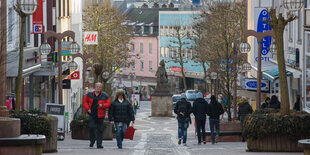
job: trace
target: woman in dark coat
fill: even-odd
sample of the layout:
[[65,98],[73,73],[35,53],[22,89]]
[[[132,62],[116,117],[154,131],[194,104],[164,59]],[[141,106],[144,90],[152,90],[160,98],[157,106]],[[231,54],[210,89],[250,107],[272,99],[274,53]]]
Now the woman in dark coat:
[[134,123],[135,117],[134,117],[132,105],[131,104],[127,99],[123,90],[118,90],[120,91],[117,91],[115,98],[111,105],[109,109],[108,116],[110,122],[115,125],[117,145],[119,149],[122,149],[122,142],[127,128],[127,124],[128,124],[132,121],[133,125]]
[[270,108],[276,109],[280,109],[280,103],[277,96],[275,95],[274,95],[271,97]]

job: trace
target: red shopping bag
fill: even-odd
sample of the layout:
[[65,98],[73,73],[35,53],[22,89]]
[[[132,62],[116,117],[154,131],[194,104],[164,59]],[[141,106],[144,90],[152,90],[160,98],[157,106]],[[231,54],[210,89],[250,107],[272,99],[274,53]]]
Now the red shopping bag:
[[128,139],[133,140],[134,134],[136,129],[132,126],[129,126],[126,131],[125,136],[124,134],[124,139]]

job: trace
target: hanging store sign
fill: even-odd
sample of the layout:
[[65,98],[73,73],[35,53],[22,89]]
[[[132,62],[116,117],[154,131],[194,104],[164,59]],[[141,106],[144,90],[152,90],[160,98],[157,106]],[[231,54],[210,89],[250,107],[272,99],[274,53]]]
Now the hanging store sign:
[[44,33],[43,18],[43,0],[37,0],[38,6],[37,5],[37,10],[32,14],[33,26],[33,33],[37,34],[41,34]]
[[83,35],[84,45],[97,45],[98,43],[98,32],[96,31],[86,31],[88,32],[84,32]]
[[[244,84],[244,89],[254,91],[258,90],[257,89],[257,79],[251,78],[246,78]],[[270,90],[270,86],[269,86],[270,84],[268,80],[266,80],[262,79],[261,82],[261,91],[266,91],[266,92]]]

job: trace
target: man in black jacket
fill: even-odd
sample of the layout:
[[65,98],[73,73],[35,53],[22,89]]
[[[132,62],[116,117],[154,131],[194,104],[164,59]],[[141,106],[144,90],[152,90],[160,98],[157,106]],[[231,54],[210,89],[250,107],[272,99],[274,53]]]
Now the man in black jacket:
[[174,111],[177,115],[178,125],[178,137],[179,139],[178,144],[180,145],[183,138],[183,145],[186,146],[187,133],[187,129],[189,125],[190,119],[190,115],[192,112],[192,110],[190,102],[186,101],[186,97],[185,93],[182,93],[181,96],[181,100],[177,102],[175,107]]
[[[210,117],[209,119],[211,135],[212,143],[213,145],[216,142],[218,142],[219,136],[219,120],[219,116],[223,114],[224,112],[224,111],[221,104],[219,104],[216,100],[216,98],[213,94],[211,97],[211,102],[208,106],[207,113]],[[216,138],[215,140],[214,130],[214,126],[216,130]]]
[[[196,99],[193,104],[193,113],[195,117],[196,124],[196,128],[198,139],[198,145],[202,144],[201,143],[201,134],[202,136],[204,145],[205,143],[206,145],[206,141],[205,126],[206,120],[207,108],[208,104],[203,97],[202,93],[198,91]],[[202,129],[202,133],[201,131]]]

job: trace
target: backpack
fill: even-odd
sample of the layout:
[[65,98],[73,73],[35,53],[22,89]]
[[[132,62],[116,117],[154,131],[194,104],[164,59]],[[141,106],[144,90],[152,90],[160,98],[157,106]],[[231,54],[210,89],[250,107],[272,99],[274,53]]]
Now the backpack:
[[179,106],[178,107],[178,112],[181,113],[181,111],[184,115],[187,114],[188,110],[187,109],[187,103],[185,102],[180,102]]

